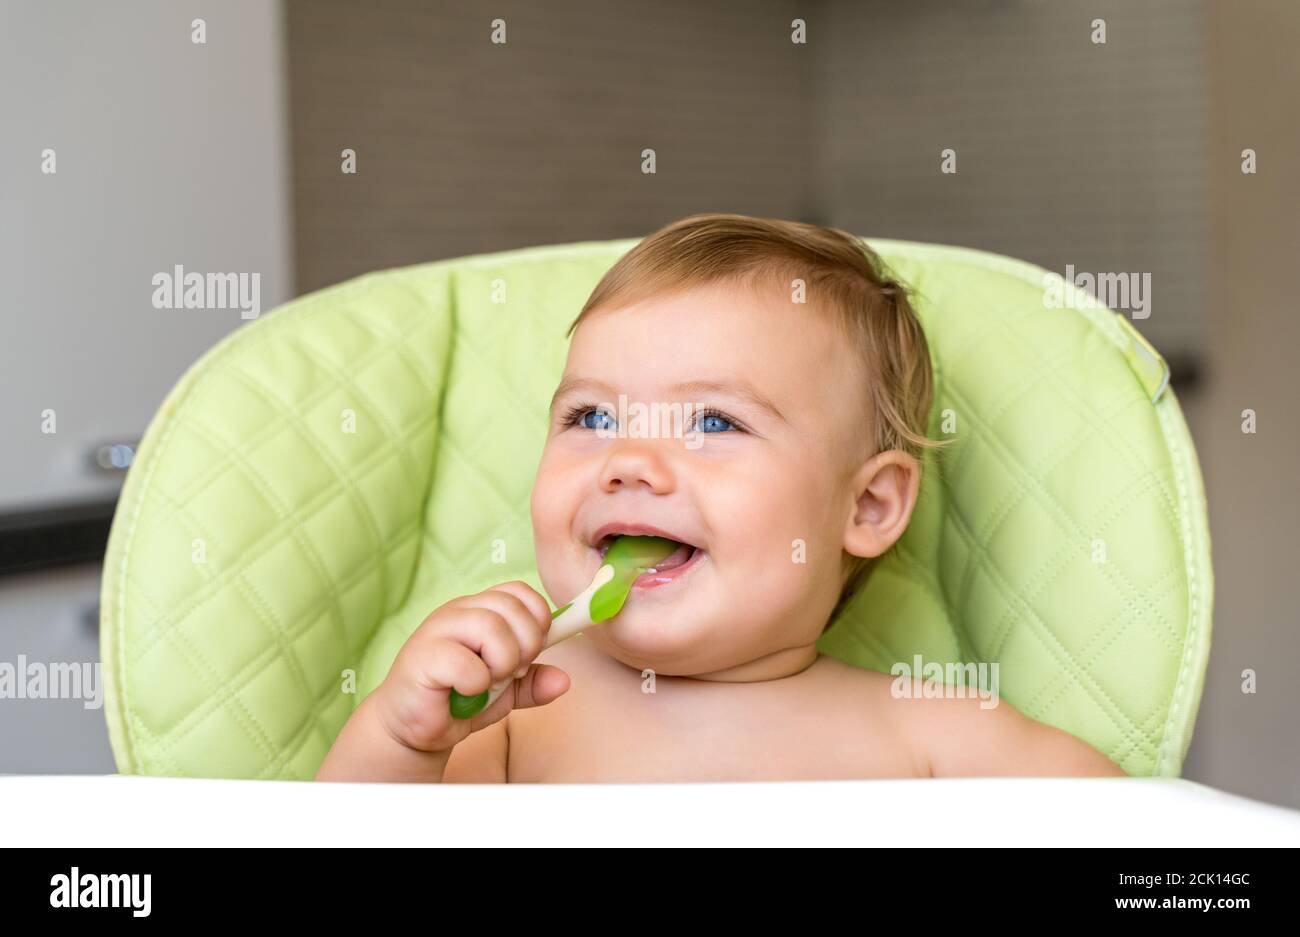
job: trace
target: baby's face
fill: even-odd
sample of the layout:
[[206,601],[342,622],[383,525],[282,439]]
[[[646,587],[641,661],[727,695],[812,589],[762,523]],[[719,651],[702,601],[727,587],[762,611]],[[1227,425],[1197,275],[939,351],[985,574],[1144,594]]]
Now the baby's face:
[[[601,564],[601,528],[645,525],[699,549],[680,571],[642,575],[617,618],[586,631],[587,638],[626,665],[679,675],[706,674],[817,640],[840,593],[846,525],[855,511],[854,474],[867,458],[871,428],[863,375],[828,317],[807,305],[794,303],[774,289],[761,295],[745,287],[716,284],[592,314],[579,325],[573,337],[532,495],[531,507],[539,574],[554,602],[565,603],[586,587]],[[619,421],[619,395],[626,395],[627,415],[681,404],[686,422]]]

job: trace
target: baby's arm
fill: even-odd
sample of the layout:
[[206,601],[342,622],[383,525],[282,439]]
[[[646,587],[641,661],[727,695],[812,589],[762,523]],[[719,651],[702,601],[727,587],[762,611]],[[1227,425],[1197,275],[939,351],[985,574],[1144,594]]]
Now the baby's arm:
[[966,776],[1127,777],[1126,773],[1092,746],[1067,732],[1026,717],[1003,699],[993,708],[982,708],[979,698],[925,700],[926,711],[917,722],[933,777]]
[[316,775],[317,781],[438,782],[442,780],[453,749],[427,751],[421,750],[405,737],[405,731],[396,727],[382,711],[385,705],[384,692],[382,686],[364,699],[348,719],[325,758]]

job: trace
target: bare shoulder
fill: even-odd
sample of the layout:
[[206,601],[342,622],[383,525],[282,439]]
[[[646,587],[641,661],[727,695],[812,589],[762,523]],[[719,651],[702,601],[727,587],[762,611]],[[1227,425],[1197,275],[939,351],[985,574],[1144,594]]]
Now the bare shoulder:
[[865,730],[873,736],[873,767],[880,767],[879,761],[887,750],[897,753],[888,760],[896,777],[929,777],[930,771],[926,751],[910,725],[908,707],[905,701],[896,699],[891,690],[893,678],[879,671],[849,664],[824,654],[810,670],[810,674],[826,704],[821,711],[843,714],[839,730],[861,732]]
[[923,749],[931,777],[985,776],[1126,777],[1126,773],[1091,745],[1066,731],[1028,717],[997,695],[947,697],[925,696],[921,680],[893,677],[894,687],[911,705],[902,708],[911,734]]

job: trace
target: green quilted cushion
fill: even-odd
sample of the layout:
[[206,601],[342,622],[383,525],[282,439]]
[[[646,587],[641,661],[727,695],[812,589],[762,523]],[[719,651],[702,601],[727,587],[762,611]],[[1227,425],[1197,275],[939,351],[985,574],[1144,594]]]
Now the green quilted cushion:
[[[144,775],[310,779],[353,707],[383,678],[400,645],[427,613],[450,598],[517,577],[542,590],[534,565],[528,496],[546,433],[548,401],[564,365],[566,328],[599,278],[635,240],[519,250],[377,272],[301,297],[231,334],[201,358],[169,394],[146,432],[117,508],[104,569],[101,634],[110,738],[120,772]],[[998,661],[1001,695],[1022,712],[1088,740],[1132,775],[1177,775],[1190,740],[1208,656],[1212,583],[1203,489],[1194,451],[1162,361],[1125,318],[1102,307],[1054,309],[1044,305],[1044,270],[979,251],[905,242],[869,241],[895,273],[917,291],[916,307],[931,343],[938,385],[930,435],[956,439],[924,481],[910,528],[821,641],[823,652],[886,673],[895,661]]]

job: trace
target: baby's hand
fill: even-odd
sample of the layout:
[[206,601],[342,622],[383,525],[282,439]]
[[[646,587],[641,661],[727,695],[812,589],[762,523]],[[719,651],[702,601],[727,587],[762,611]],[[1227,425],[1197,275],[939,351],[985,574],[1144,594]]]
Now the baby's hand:
[[[511,710],[543,705],[561,696],[570,686],[568,675],[555,666],[532,663],[543,648],[552,618],[548,602],[525,582],[515,580],[492,587],[476,594],[452,599],[431,613],[403,645],[383,683],[375,691],[377,711],[391,735],[406,746],[424,752],[447,752],[467,736],[504,718]],[[453,719],[448,708],[451,688],[468,697],[477,695],[511,675],[519,679],[491,705],[471,719]]]

